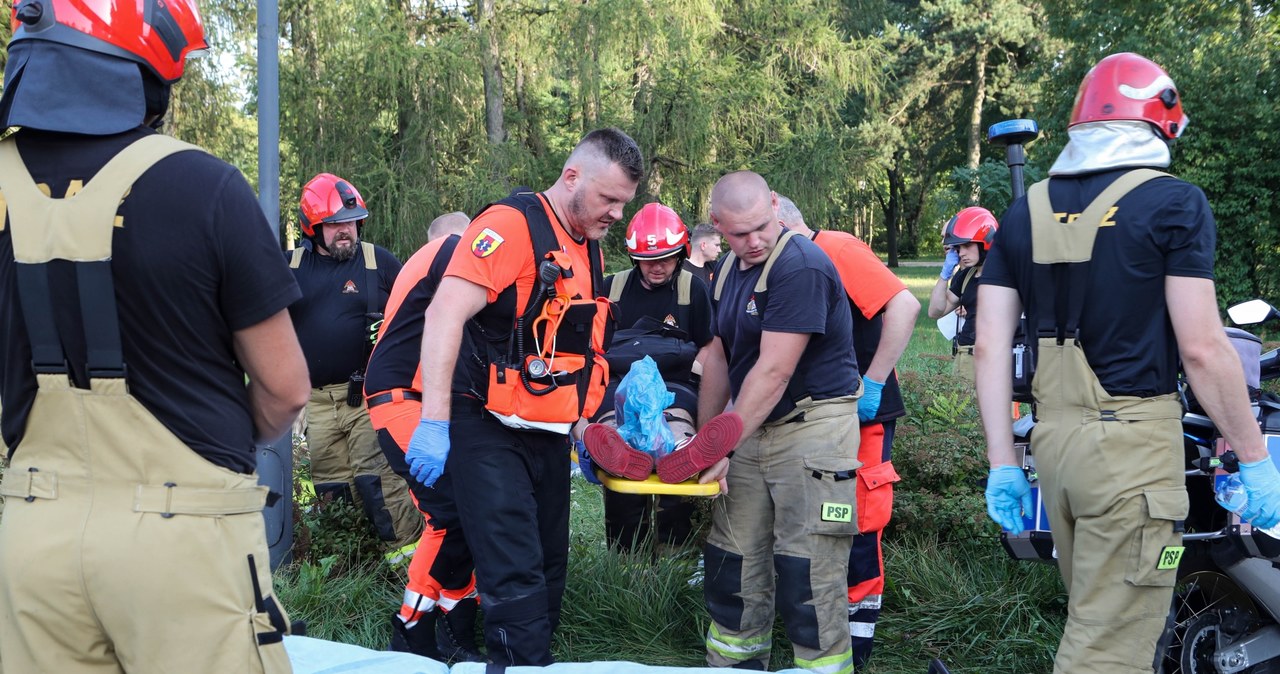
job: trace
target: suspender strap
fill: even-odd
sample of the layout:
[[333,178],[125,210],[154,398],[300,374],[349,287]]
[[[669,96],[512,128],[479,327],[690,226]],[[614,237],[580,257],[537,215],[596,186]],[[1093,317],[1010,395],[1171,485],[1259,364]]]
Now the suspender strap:
[[[381,304],[380,306],[381,291],[377,273],[376,250],[373,244],[361,240],[360,244],[364,262],[366,295],[366,326],[371,331],[378,320],[382,319]],[[372,340],[366,334],[364,340],[365,347],[363,364],[360,368],[362,372],[366,367],[374,345]]]
[[48,276],[48,266],[44,264],[17,264],[16,269],[21,311],[25,321],[29,341],[31,346],[33,371],[38,374],[67,372],[64,351],[54,320],[54,314],[50,309],[53,305]]
[[1150,169],[1136,169],[1123,174],[1104,189],[1075,220],[1065,223],[1060,222],[1055,214],[1049,198],[1049,179],[1035,184],[1029,189],[1027,194],[1034,235],[1032,241],[1033,261],[1037,264],[1076,263],[1090,261],[1097,230],[1113,206],[1129,192],[1145,182],[1168,174]]
[[625,286],[631,274],[632,269],[626,269],[614,274],[611,282],[608,300],[612,303],[618,302],[621,298]]
[[979,264],[965,271],[965,276],[961,282],[960,295],[963,295],[969,284],[975,277],[980,268]]
[[82,318],[86,341],[88,374],[90,378],[113,378],[125,376],[125,370],[110,260],[77,263],[76,272]]
[[677,288],[677,302],[678,306],[687,306],[691,304],[691,289],[693,274],[682,266],[678,271]]
[[111,247],[118,208],[139,176],[170,154],[199,148],[160,134],[140,138],[108,161],[83,188],[67,198],[55,199],[45,195],[34,182],[11,137],[0,143],[0,189],[6,196],[15,260],[19,263],[17,276],[20,302],[33,352],[33,367],[39,373],[66,372],[65,352],[53,318],[54,301],[48,279],[50,261],[66,260],[74,263],[90,378],[125,376],[111,265]]
[[[796,235],[795,231],[784,229],[765,263],[760,276],[754,288],[754,292],[759,293],[767,291],[767,279],[772,268],[790,238]],[[719,301],[727,273],[736,262],[736,257],[731,251],[726,254],[726,258],[721,268],[726,271],[717,275],[713,296],[715,300]]]
[[1076,219],[1063,224],[1056,215],[1049,196],[1049,179],[1036,183],[1027,191],[1028,205],[1031,218],[1034,292],[1039,310],[1036,325],[1037,337],[1055,337],[1060,344],[1064,339],[1077,337],[1085,300],[1085,291],[1097,231],[1119,200],[1142,184],[1169,174],[1149,169],[1137,169],[1124,173],[1099,193]]
[[12,220],[20,225],[12,228],[15,258],[19,263],[41,263],[56,259],[76,261],[109,260],[111,255],[111,242],[118,206],[134,182],[150,167],[168,155],[181,151],[200,149],[170,137],[158,134],[142,138],[120,152],[103,166],[88,184],[72,197],[61,199],[47,198],[36,186],[20,156],[13,138],[0,143],[0,188],[5,194]]

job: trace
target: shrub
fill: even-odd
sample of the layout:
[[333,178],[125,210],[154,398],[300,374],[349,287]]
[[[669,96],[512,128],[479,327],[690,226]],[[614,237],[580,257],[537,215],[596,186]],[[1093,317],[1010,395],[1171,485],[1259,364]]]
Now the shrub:
[[920,370],[898,373],[909,415],[898,420],[893,449],[894,465],[903,480],[895,486],[894,516],[889,532],[909,529],[936,531],[942,540],[971,540],[995,535],[985,516],[985,507],[980,482],[986,475],[985,445],[974,398],[967,386],[952,376],[944,363],[922,360]]

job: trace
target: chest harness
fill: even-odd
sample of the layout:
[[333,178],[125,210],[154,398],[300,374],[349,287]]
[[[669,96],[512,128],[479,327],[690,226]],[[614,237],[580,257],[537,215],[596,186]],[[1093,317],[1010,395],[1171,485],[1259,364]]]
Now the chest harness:
[[[488,376],[485,407],[508,427],[566,433],[579,418],[593,415],[602,400],[610,372],[604,354],[608,328],[609,300],[600,296],[603,285],[603,272],[598,241],[587,241],[588,269],[576,269],[569,254],[563,250],[538,194],[520,187],[510,195],[483,210],[502,204],[522,213],[528,225],[536,264],[536,279],[523,309],[518,306],[508,334],[480,340],[486,357]],[[568,281],[583,272],[589,276],[590,297],[575,293]],[[472,326],[482,335],[479,322],[472,318]]]

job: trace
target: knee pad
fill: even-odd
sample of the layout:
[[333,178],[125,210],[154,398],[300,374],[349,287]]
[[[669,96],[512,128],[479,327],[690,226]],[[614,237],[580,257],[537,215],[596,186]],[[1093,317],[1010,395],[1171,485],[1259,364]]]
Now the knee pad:
[[783,617],[788,638],[795,644],[816,650],[820,649],[819,627],[816,608],[808,603],[813,600],[813,591],[810,581],[810,559],[783,555],[774,555],[774,563],[777,574],[777,586],[776,603],[778,611]]
[[704,597],[711,618],[716,622],[732,630],[741,630],[744,610],[744,603],[739,594],[742,588],[742,557],[709,544],[704,547]]

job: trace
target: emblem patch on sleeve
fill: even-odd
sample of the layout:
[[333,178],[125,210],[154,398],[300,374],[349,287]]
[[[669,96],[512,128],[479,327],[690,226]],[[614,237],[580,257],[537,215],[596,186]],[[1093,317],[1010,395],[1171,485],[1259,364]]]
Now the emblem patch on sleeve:
[[491,229],[485,228],[473,241],[471,245],[471,251],[476,257],[483,258],[489,256],[503,243],[504,239]]

